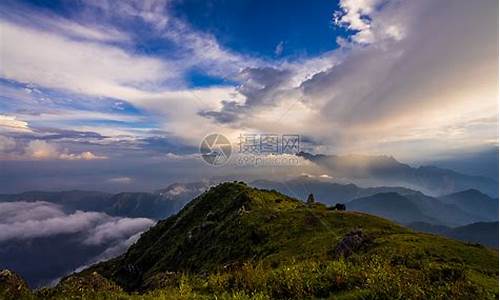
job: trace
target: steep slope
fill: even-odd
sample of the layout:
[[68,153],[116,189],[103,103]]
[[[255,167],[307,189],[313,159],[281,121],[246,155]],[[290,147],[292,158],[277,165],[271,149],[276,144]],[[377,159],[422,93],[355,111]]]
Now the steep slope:
[[498,255],[495,251],[427,234],[416,233],[383,219],[361,213],[334,211],[317,202],[309,205],[274,191],[259,190],[240,183],[225,183],[213,188],[196,198],[177,214],[160,222],[148,231],[122,256],[95,266],[69,278],[99,274],[129,291],[138,291],[168,299],[202,298],[208,295],[226,299],[259,299],[322,298],[344,296],[354,298],[427,298],[432,297],[493,298],[498,296]]
[[483,220],[494,221],[498,221],[498,214],[499,206],[498,199],[494,199],[485,194],[473,189],[469,189],[464,191],[440,197],[439,199],[445,203],[453,204],[470,214],[475,215],[479,217]]

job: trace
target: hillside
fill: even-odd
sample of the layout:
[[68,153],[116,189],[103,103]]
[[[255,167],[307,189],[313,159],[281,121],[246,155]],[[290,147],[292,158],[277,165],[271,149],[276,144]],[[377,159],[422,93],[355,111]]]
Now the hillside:
[[[347,299],[456,297],[482,299],[498,297],[498,253],[490,249],[422,233],[417,233],[380,218],[361,213],[336,211],[317,203],[309,205],[274,191],[259,190],[240,183],[225,183],[211,189],[195,199],[177,214],[160,222],[148,231],[123,255],[66,278],[57,287],[36,292],[39,297],[57,299],[84,294],[88,298],[121,297],[125,298],[202,299],[232,299],[342,298]],[[124,291],[141,292],[142,296],[133,296]]]

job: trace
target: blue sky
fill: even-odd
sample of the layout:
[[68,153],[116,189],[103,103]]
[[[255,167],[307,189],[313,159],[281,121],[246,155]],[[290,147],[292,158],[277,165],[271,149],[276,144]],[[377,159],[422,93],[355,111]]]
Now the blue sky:
[[0,5],[0,26],[2,30],[0,76],[0,161],[51,161],[60,165],[72,161],[112,161],[129,157],[148,160],[193,160],[202,137],[217,131],[236,143],[240,133],[300,134],[306,142],[304,150],[320,153],[388,154],[405,161],[451,160],[461,153],[478,153],[498,147],[497,89],[498,85],[498,4],[495,0],[469,1],[352,0],[324,1],[192,1],[185,0],[114,1],[83,0],[79,1],[3,1]]
[[[320,1],[310,2],[293,0],[295,1],[286,1],[286,5],[281,1],[183,1],[174,6],[174,15],[189,22],[197,30],[210,32],[216,36],[222,45],[240,52],[246,52],[272,59],[286,57],[309,56],[315,56],[337,48],[336,36],[347,36],[345,29],[333,25],[332,13],[340,8],[336,1]],[[276,51],[279,44],[283,45],[281,51]]]

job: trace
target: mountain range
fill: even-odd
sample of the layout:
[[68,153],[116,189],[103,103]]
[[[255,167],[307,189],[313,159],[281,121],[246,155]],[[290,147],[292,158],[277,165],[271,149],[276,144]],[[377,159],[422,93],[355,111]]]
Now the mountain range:
[[361,211],[384,217],[402,224],[407,224],[415,222],[426,222],[438,225],[457,226],[484,221],[489,222],[498,220],[498,199],[494,199],[479,191],[472,189],[439,197],[432,197],[411,189],[399,187],[375,187],[363,188],[353,184],[342,184],[317,180],[306,177],[302,177],[291,180],[279,182],[278,181],[262,180],[252,182],[251,185],[261,188],[272,189],[305,200],[308,194],[313,193],[316,199],[321,202],[330,205],[337,203],[345,203],[348,210]]
[[485,247],[453,240],[425,233],[416,232],[381,218],[360,212],[340,211],[317,202],[306,203],[278,192],[254,188],[240,182],[215,185],[190,202],[178,213],[160,221],[141,236],[124,254],[63,278],[57,286],[31,292],[16,273],[4,270],[0,272],[0,295],[7,299],[21,298],[62,299],[83,297],[87,299],[279,299],[380,299],[397,298],[406,299],[435,298],[492,299],[498,297],[498,252]]
[[346,155],[345,156],[335,155],[312,154],[305,152],[300,152],[297,155],[313,163],[324,170],[330,175],[336,178],[344,178],[356,182],[368,182],[372,185],[402,186],[418,190],[430,195],[437,196],[458,192],[469,189],[476,189],[492,197],[498,197],[498,181],[487,177],[466,175],[452,170],[431,166],[412,167],[409,165],[402,163],[390,156]]
[[442,235],[454,239],[485,245],[494,248],[498,248],[499,222],[479,222],[462,226],[452,228],[441,225],[435,225],[423,222],[417,222],[408,224],[408,227],[418,231]]
[[[305,200],[311,192],[317,201],[331,206],[337,203],[344,203],[349,211],[359,211],[386,218],[405,226],[419,230],[497,248],[499,239],[493,235],[485,234],[482,226],[471,226],[475,224],[498,222],[498,201],[479,191],[471,189],[438,197],[433,197],[408,188],[385,186],[364,188],[354,184],[344,184],[310,178],[305,176],[286,181],[258,180],[250,182],[250,186],[277,191],[292,197]],[[76,217],[81,210],[91,215],[95,212],[114,218],[108,221],[118,228],[122,228],[122,222],[151,224],[175,214],[193,199],[215,184],[216,182],[204,181],[189,183],[175,183],[151,193],[133,193],[127,192],[115,194],[88,191],[38,192],[27,192],[18,194],[0,195],[0,203],[49,203],[61,208],[67,215]],[[49,284],[61,276],[84,266],[121,253],[139,237],[133,237],[136,231],[117,232],[118,239],[100,244],[90,244],[85,242],[88,238],[80,236],[86,231],[14,240],[0,241],[0,267],[6,267],[18,270],[27,279],[30,286],[37,287]],[[452,234],[450,230],[468,225],[466,234]],[[80,253],[76,257],[66,253]],[[147,218],[152,220],[146,222],[139,218]],[[11,224],[4,224],[5,228],[11,228]],[[414,224],[428,224],[423,227]],[[444,229],[434,231],[435,227]]]
[[0,202],[9,202],[24,201],[29,202],[44,201],[60,205],[67,211],[93,211],[102,212],[112,216],[133,217],[144,217],[158,220],[177,212],[189,201],[204,191],[209,185],[204,182],[195,182],[193,183],[174,183],[163,189],[158,190],[152,193],[140,192],[125,192],[114,194],[92,191],[79,191],[79,190],[55,192],[33,191],[16,194],[0,194]]

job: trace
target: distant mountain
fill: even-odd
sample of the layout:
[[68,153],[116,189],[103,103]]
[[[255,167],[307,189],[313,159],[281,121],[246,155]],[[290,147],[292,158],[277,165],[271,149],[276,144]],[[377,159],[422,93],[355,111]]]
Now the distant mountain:
[[179,198],[192,200],[192,199],[204,192],[213,184],[209,181],[205,181],[201,182],[179,183],[174,183],[163,189],[160,189],[154,192],[158,194],[165,198],[172,199],[179,199]]
[[140,217],[146,217],[156,219],[161,219],[177,212],[185,203],[182,201],[164,199],[163,197],[157,194],[147,193],[120,193],[112,196],[109,200],[111,205],[103,210],[108,214],[115,216]]
[[77,210],[103,212],[112,216],[133,217],[142,217],[156,219],[156,220],[165,218],[177,212],[188,202],[209,187],[209,183],[199,182],[192,183],[174,183],[165,188],[154,193],[127,192],[115,194],[111,194],[92,191],[67,191],[55,192],[33,191],[16,194],[0,194],[0,202],[26,201],[30,202],[39,201],[45,201],[61,205],[66,211],[75,211]]
[[349,210],[364,212],[386,218],[402,224],[419,221],[424,222],[439,223],[439,221],[424,214],[416,204],[408,198],[397,193],[392,192],[390,193],[380,193],[367,197],[356,199],[349,202],[347,206]]
[[421,193],[410,195],[404,195],[408,199],[418,207],[422,213],[437,221],[434,224],[441,224],[449,226],[457,226],[469,224],[471,223],[485,220],[473,210],[464,210],[452,203],[443,203],[440,199],[428,196]]
[[438,199],[419,193],[402,195],[393,192],[391,193],[379,193],[374,195],[353,200],[347,203],[347,209],[364,212],[387,218],[401,224],[407,224],[417,222],[425,222],[437,225],[456,226],[464,225],[483,220],[480,216],[465,211],[453,204],[444,203]]
[[498,291],[495,284],[498,280],[498,252],[433,235],[417,233],[380,218],[357,212],[336,211],[318,203],[305,203],[274,191],[260,190],[241,183],[224,183],[212,188],[189,203],[177,214],[159,222],[142,236],[125,254],[63,279],[55,288],[37,291],[36,296],[42,299],[65,299],[84,294],[88,299],[108,299],[127,298],[127,292],[139,292],[146,298],[179,299],[331,299],[339,297],[351,299],[407,299],[415,297],[415,293],[425,299],[439,295],[445,298],[484,299],[497,297]]
[[153,193],[120,193],[112,196],[109,200],[112,204],[111,206],[106,208],[105,212],[111,215],[125,216],[130,217],[146,217],[156,219],[162,219],[178,212],[189,201],[205,191],[210,185],[205,182],[195,182],[191,183],[175,183],[170,185],[166,188],[158,190]]
[[[326,182],[304,177],[282,182],[265,180],[254,181],[250,184],[260,188],[273,189],[288,195],[302,199],[306,199],[311,192],[317,201],[330,205],[337,203],[347,203],[347,210],[357,210],[388,218],[401,224],[424,221],[430,223],[451,226],[459,226],[476,222],[492,220],[490,215],[485,215],[482,208],[476,211],[474,204],[475,200],[484,201],[489,204],[490,214],[496,213],[498,209],[491,209],[498,201],[480,193],[460,193],[456,196],[451,195],[443,198],[435,198],[414,190],[400,187],[377,187],[363,188],[353,184],[342,184],[330,182]],[[468,207],[451,202],[459,196],[471,203]],[[478,204],[479,208],[484,206]]]
[[425,193],[433,195],[442,195],[473,188],[494,197],[498,197],[498,181],[490,178],[478,176],[470,176],[453,171],[432,166],[425,166],[414,168],[406,164],[404,164],[389,156],[376,156],[354,155],[341,156],[333,155],[324,155],[320,154],[316,155],[304,152],[300,152],[298,156],[302,157],[327,170],[336,177],[357,180],[369,180],[383,185],[398,186],[405,186],[410,188],[419,190]]
[[313,192],[315,199],[325,204],[332,205],[336,203],[345,203],[357,198],[365,197],[380,193],[387,193],[394,192],[403,195],[419,193],[417,191],[401,187],[387,187],[383,186],[379,187],[373,187],[363,188],[351,183],[352,184],[342,184],[338,183],[321,181],[305,177],[300,177],[286,181],[257,180],[250,183],[250,185],[260,188],[267,189],[273,189],[290,196],[305,200],[309,194]]
[[484,220],[493,221],[498,221],[499,205],[498,199],[494,199],[485,194],[473,189],[468,190],[444,196],[439,198],[442,202],[452,204],[457,206],[463,210],[479,217]]
[[496,248],[498,248],[499,222],[480,222],[454,228],[450,231],[446,232],[445,235],[455,239],[483,244]]
[[464,241],[473,243],[477,243],[498,249],[499,223],[497,222],[480,222],[452,228],[444,226],[434,225],[423,222],[417,222],[407,225],[411,228],[418,231],[437,234]]
[[40,191],[32,191],[15,194],[0,194],[0,202],[7,201],[25,201],[29,202],[40,201],[45,201],[61,205],[68,210],[97,211],[103,211],[112,205],[111,199],[112,194],[94,191],[87,191],[73,190],[71,191],[52,192]]

